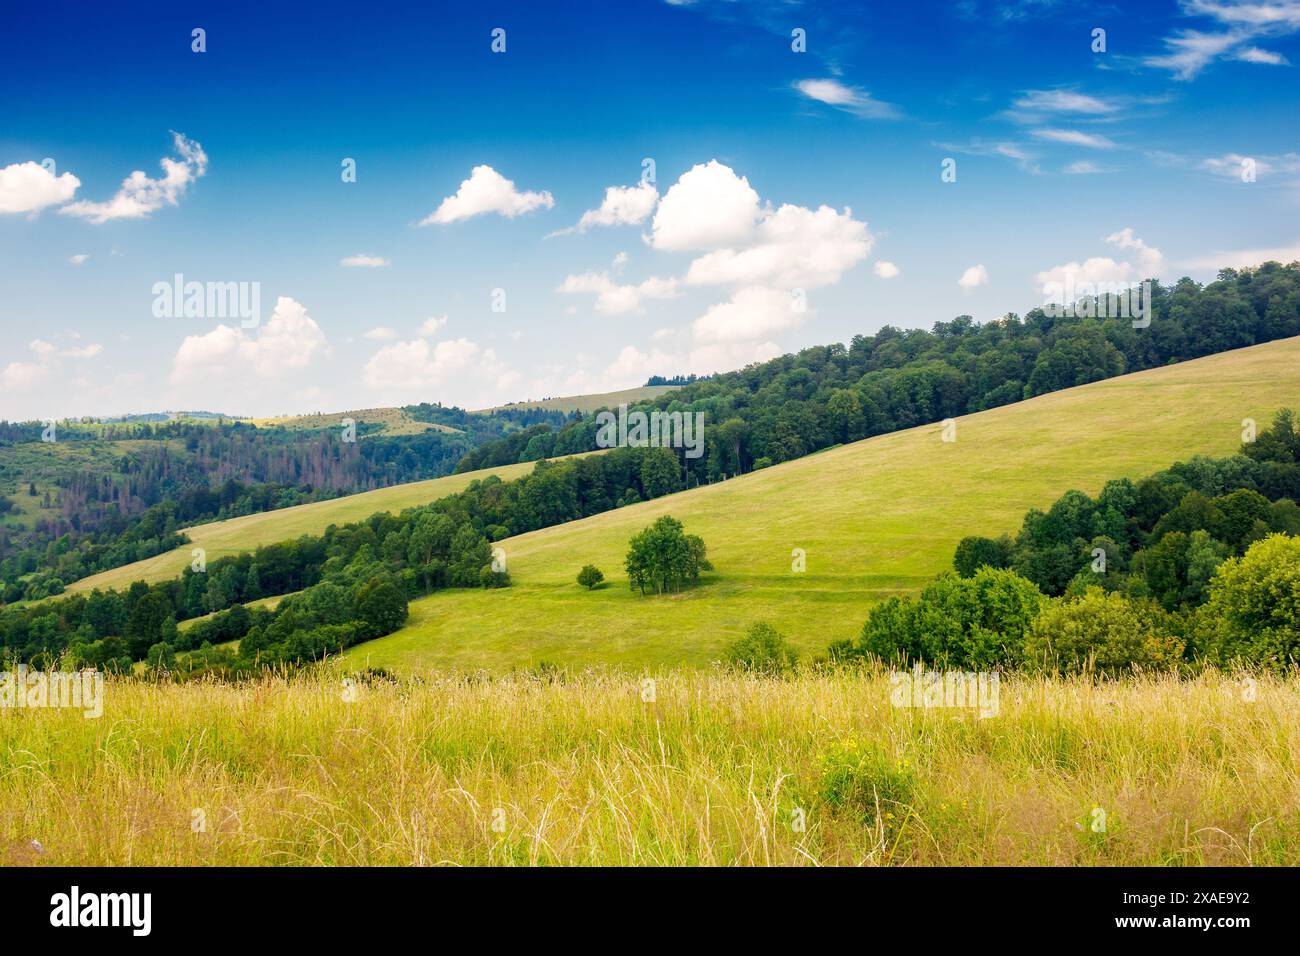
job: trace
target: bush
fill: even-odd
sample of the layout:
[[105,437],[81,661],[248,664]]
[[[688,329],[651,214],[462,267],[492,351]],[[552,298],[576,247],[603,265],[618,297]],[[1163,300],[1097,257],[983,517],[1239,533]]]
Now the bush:
[[1169,667],[1182,659],[1185,643],[1170,630],[1170,618],[1154,601],[1134,601],[1121,594],[1090,586],[1079,599],[1055,602],[1045,607],[1034,621],[1026,638],[1025,656],[1027,664],[1057,673],[1099,673],[1113,676],[1138,666]]
[[1276,534],[1255,543],[1239,558],[1230,558],[1219,566],[1209,585],[1209,597],[1197,617],[1198,642],[1206,655],[1220,664],[1249,663],[1283,666],[1300,661],[1300,539]]
[[480,572],[480,582],[481,586],[487,589],[502,588],[509,587],[512,583],[508,572],[494,570],[491,565],[485,565]]
[[590,590],[603,581],[604,577],[603,573],[593,565],[588,564],[581,569],[577,577],[577,582]]
[[1018,662],[1023,654],[1024,637],[1046,598],[1029,582],[1012,571],[983,567],[968,579],[945,573],[925,587],[918,599],[893,597],[873,608],[863,629],[857,649],[859,654],[874,656],[899,665],[918,661],[942,666],[981,670]]
[[146,660],[149,669],[156,672],[166,671],[171,672],[176,670],[176,660],[174,648],[166,642],[161,642],[153,645],[149,648]]
[[745,636],[732,643],[727,649],[727,660],[730,666],[743,671],[775,675],[792,671],[797,661],[797,654],[782,635],[766,622],[760,622],[751,626]]
[[1007,568],[1011,561],[1012,543],[1007,535],[997,539],[975,536],[964,537],[959,543],[954,556],[954,568],[962,578],[971,578],[980,567]]
[[377,577],[371,580],[357,591],[353,604],[353,615],[367,639],[393,633],[406,621],[408,614],[407,600],[403,591],[387,579]]
[[873,825],[877,822],[894,826],[900,825],[905,814],[914,799],[915,777],[907,761],[897,762],[876,745],[860,746],[855,740],[831,749],[823,758],[821,794],[833,813],[850,813],[865,823]]

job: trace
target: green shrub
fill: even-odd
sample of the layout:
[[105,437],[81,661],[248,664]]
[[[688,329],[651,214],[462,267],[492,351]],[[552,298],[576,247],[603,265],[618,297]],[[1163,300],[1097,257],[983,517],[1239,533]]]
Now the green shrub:
[[508,572],[494,570],[491,565],[486,565],[480,571],[480,585],[485,589],[503,588],[511,586],[511,579]]
[[860,745],[856,740],[832,747],[824,756],[822,766],[821,795],[834,814],[848,813],[867,824],[900,825],[915,797],[916,781],[914,773],[906,760],[896,761],[876,744]]
[[1220,664],[1249,663],[1283,666],[1300,661],[1300,538],[1276,534],[1255,543],[1239,558],[1230,558],[1219,566],[1209,585],[1209,598],[1197,615],[1197,640],[1206,656]]
[[1026,635],[1025,653],[1026,663],[1055,673],[1096,673],[1115,675],[1136,667],[1169,667],[1183,659],[1184,642],[1171,631],[1169,615],[1154,601],[1136,601],[1098,587],[1089,587],[1081,598],[1056,601],[1043,608]]
[[603,581],[604,577],[603,573],[593,565],[588,564],[581,569],[577,577],[577,582],[590,590]]
[[859,640],[858,651],[899,665],[919,661],[946,667],[981,670],[1020,661],[1025,634],[1046,599],[1032,583],[1012,571],[983,567],[968,579],[946,573],[927,585],[918,598],[892,598],[872,608]]
[[954,568],[961,577],[966,578],[972,577],[979,568],[986,566],[997,568],[1007,568],[1011,562],[1012,544],[1008,536],[1004,535],[998,539],[975,536],[969,536],[962,539],[956,549],[953,562]]
[[728,664],[737,670],[774,675],[792,671],[797,662],[797,654],[782,635],[766,622],[760,622],[751,626],[745,636],[732,643],[727,650]]

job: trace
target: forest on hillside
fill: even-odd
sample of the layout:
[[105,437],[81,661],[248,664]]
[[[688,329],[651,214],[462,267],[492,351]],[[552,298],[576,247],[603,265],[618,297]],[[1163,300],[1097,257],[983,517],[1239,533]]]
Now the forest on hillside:
[[[835,445],[983,410],[1094,381],[1300,334],[1300,263],[1267,263],[1255,269],[1223,269],[1217,280],[1203,286],[1186,277],[1169,288],[1153,281],[1150,326],[1136,328],[1129,318],[1105,318],[1114,300],[1086,300],[1074,317],[1054,317],[1041,308],[981,324],[964,315],[928,330],[885,327],[873,335],[855,335],[850,343],[817,346],[693,383],[634,407],[645,410],[704,412],[707,425],[704,456],[681,461],[687,485],[712,481],[792,459]],[[545,423],[483,445],[466,454],[456,470],[463,471],[596,449],[598,423],[589,415],[557,429]]]
[[258,427],[238,420],[55,424],[55,442],[42,442],[43,423],[0,424],[0,604],[57,594],[71,581],[169,550],[181,542],[177,530],[190,525],[276,509],[449,474],[470,448],[541,422],[562,423],[565,415],[538,409],[506,410],[485,416],[427,403],[403,409],[414,419],[457,429],[392,436],[365,422],[356,423],[356,441],[348,441],[339,428]]

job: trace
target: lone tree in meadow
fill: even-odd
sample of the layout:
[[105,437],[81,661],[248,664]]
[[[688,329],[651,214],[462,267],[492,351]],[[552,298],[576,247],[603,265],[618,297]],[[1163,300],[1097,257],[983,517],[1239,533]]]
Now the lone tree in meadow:
[[593,565],[589,564],[582,568],[577,577],[577,582],[590,590],[603,581],[604,577],[603,573]]
[[706,558],[706,546],[699,536],[684,534],[682,523],[665,514],[652,525],[632,537],[625,563],[631,587],[645,593],[649,590],[659,593],[675,592],[687,584],[696,582],[702,570],[713,570]]

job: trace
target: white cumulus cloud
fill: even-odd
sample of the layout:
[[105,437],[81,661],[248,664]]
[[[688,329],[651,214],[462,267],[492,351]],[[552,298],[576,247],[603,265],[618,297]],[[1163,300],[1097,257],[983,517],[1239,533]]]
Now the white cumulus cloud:
[[422,323],[417,331],[417,335],[421,337],[429,337],[433,335],[447,323],[448,317],[445,315],[434,317],[429,317]]
[[681,176],[660,201],[652,223],[650,242],[657,249],[667,251],[703,250],[749,242],[753,234],[760,214],[759,196],[745,177],[739,176],[729,167],[712,160],[695,166]]
[[965,290],[969,290],[988,284],[990,280],[988,272],[983,264],[977,264],[966,269],[958,281],[958,285]]
[[173,145],[178,158],[164,157],[160,162],[163,172],[162,178],[154,179],[139,170],[132,172],[123,182],[121,187],[113,197],[103,202],[79,201],[59,208],[60,214],[72,215],[99,224],[119,219],[136,219],[148,217],[151,213],[166,206],[175,206],[193,181],[206,174],[208,159],[200,144],[187,138],[181,133],[173,131]]
[[728,301],[712,305],[693,324],[692,328],[696,341],[705,344],[752,341],[795,327],[801,323],[806,313],[799,307],[797,298],[788,291],[763,287],[745,287],[737,290]]
[[568,276],[556,291],[566,294],[594,294],[596,298],[596,310],[610,316],[638,311],[645,299],[668,299],[678,295],[679,283],[676,279],[651,277],[637,284],[618,284],[606,273],[587,272]]
[[635,225],[644,222],[654,209],[659,197],[656,187],[646,181],[632,187],[611,186],[607,188],[603,201],[597,209],[586,211],[575,226],[550,234],[554,236],[576,232],[582,233],[596,226]]
[[340,260],[340,265],[347,267],[372,268],[384,267],[390,265],[389,260],[383,257],[371,256],[363,254],[359,254],[346,257]]
[[1132,260],[1121,260],[1107,256],[1089,257],[1082,262],[1071,261],[1040,272],[1035,277],[1040,289],[1056,301],[1060,301],[1062,291],[1083,285],[1112,284],[1129,284],[1159,276],[1165,264],[1161,251],[1137,237],[1130,226],[1104,237],[1104,241],[1121,250],[1132,253]]
[[453,223],[488,213],[496,213],[510,219],[540,208],[550,208],[554,205],[552,195],[546,191],[535,192],[518,190],[513,182],[488,165],[480,165],[473,168],[469,178],[463,181],[455,194],[444,199],[433,213],[419,223],[421,225]]
[[824,205],[815,210],[786,203],[773,212],[765,210],[751,235],[748,247],[718,249],[693,260],[685,280],[692,285],[748,285],[762,283],[786,288],[823,286],[837,282],[844,272],[866,258],[874,241],[865,223],[854,219],[848,207],[841,212]]
[[258,328],[249,330],[221,324],[206,334],[186,336],[174,358],[170,381],[174,384],[190,384],[215,381],[219,377],[226,381],[240,381],[247,372],[259,379],[270,379],[290,370],[306,368],[315,357],[327,350],[327,341],[321,329],[307,313],[305,307],[290,297],[280,296],[269,320]]
[[40,163],[29,161],[10,165],[0,168],[0,214],[11,213],[34,213],[48,206],[59,204],[70,200],[81,183],[77,177],[67,171],[57,177]]

